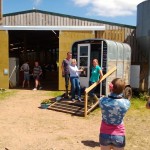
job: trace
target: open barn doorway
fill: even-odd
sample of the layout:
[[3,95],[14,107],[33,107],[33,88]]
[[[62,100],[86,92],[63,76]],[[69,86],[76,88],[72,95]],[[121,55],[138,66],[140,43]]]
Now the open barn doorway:
[[58,69],[59,49],[59,31],[52,31],[54,30],[46,31],[29,31],[31,30],[21,31],[20,31],[13,30],[9,31],[9,56],[10,60],[12,58],[17,60],[15,65],[17,66],[17,70],[15,71],[13,70],[14,66],[13,66],[12,62],[10,62],[11,74],[16,77],[14,84],[15,84],[14,87],[18,88],[22,86],[23,76],[23,72],[20,71],[20,67],[25,61],[29,62],[31,78],[31,88],[34,88],[34,81],[32,77],[32,71],[34,66],[34,62],[37,60],[42,68],[43,72],[41,80],[42,85],[43,89],[48,90],[57,90],[58,88]]

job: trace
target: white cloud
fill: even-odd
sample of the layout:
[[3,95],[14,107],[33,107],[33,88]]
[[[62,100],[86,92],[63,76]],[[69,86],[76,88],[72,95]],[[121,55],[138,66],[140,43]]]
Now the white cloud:
[[33,0],[34,7],[35,6],[41,5],[39,4],[43,1],[41,0]]
[[145,0],[131,0],[127,1],[123,0],[72,0],[76,6],[81,7],[88,7],[88,11],[87,14],[90,15],[102,16],[109,17],[125,16],[129,16],[135,14],[136,9],[138,4]]

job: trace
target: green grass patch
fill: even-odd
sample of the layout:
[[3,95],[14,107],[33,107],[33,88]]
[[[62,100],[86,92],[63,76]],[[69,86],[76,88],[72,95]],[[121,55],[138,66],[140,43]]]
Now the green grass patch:
[[60,96],[65,93],[63,92],[65,91],[50,91],[46,94],[49,96],[54,97]]
[[139,109],[143,109],[143,106],[144,108],[146,104],[146,100],[143,100],[139,98],[133,98],[129,101],[131,101],[131,109],[136,109],[134,110]]
[[9,97],[15,94],[16,92],[17,91],[9,90],[0,90],[0,101],[4,100]]

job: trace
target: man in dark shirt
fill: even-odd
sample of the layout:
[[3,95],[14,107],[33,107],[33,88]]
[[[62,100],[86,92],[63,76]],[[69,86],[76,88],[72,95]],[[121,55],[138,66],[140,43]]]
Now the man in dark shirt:
[[68,91],[69,81],[70,75],[69,70],[69,66],[71,63],[72,54],[73,53],[69,52],[67,53],[67,57],[63,60],[62,65],[61,69],[62,67],[62,75],[65,79],[65,84],[66,92],[65,97],[68,98]]

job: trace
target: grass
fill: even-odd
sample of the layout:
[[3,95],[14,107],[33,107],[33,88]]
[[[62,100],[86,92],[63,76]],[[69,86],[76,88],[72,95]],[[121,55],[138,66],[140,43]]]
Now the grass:
[[65,93],[63,92],[65,91],[50,91],[46,94],[49,96],[54,97],[60,96]]
[[0,90],[0,101],[4,100],[9,97],[15,94],[16,92],[17,91],[7,90]]
[[136,98],[132,98],[131,101],[131,108],[132,110],[136,110],[143,109],[143,107],[145,107],[147,100],[144,100],[140,98],[134,97]]

